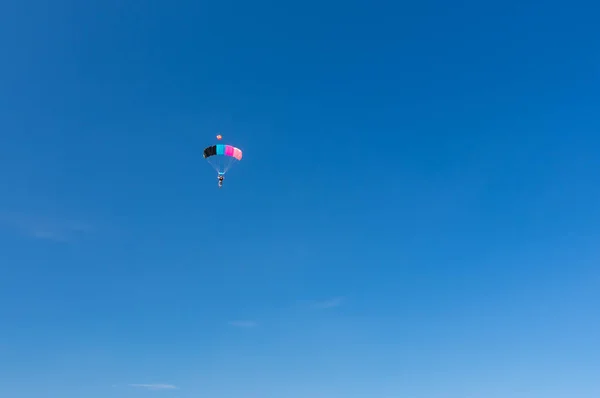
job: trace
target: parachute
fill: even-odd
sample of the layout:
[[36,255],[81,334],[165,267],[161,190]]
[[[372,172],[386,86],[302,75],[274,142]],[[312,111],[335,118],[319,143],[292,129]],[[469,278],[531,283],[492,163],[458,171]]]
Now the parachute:
[[204,149],[203,156],[208,162],[217,172],[219,177],[224,175],[234,163],[241,161],[242,157],[242,151],[238,148],[228,145],[219,144],[211,146]]

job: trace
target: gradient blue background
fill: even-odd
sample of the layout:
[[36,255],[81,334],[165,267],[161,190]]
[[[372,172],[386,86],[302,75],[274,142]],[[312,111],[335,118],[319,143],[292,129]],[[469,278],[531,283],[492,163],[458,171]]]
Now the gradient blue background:
[[[600,281],[599,90],[600,52],[597,2],[519,1],[328,2],[146,1],[8,1],[0,6],[0,396],[10,398],[208,397],[213,398],[403,398],[597,398],[600,394]],[[229,171],[222,191],[200,152],[220,131],[225,141],[244,149],[244,160]],[[131,383],[167,383],[179,389],[148,391]]]

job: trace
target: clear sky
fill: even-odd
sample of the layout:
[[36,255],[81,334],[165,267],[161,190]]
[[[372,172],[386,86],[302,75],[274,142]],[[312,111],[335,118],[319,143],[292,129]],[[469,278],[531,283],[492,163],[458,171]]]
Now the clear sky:
[[[0,396],[8,398],[189,398],[532,398],[597,398],[600,394],[600,248],[600,156],[600,33],[597,2],[467,1],[463,2],[271,1],[7,1],[0,4]],[[200,154],[217,134],[244,151],[244,159],[227,173],[223,190],[217,188],[216,175]]]

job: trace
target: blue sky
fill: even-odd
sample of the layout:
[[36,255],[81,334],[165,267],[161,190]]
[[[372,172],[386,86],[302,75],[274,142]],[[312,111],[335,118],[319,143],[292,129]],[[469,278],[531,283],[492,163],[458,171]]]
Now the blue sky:
[[[600,161],[598,6],[588,2],[412,2],[171,2],[149,1],[27,2],[10,0],[0,6],[0,396],[14,398],[63,397],[356,398],[360,397],[463,398],[598,397],[600,393],[599,295]],[[229,171],[222,191],[201,152],[218,134],[244,151],[244,160]]]

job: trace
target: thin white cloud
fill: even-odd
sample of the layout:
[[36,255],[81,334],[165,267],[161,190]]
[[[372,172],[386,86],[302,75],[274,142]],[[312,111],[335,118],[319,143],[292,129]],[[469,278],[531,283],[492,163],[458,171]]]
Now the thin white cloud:
[[75,238],[77,235],[91,231],[90,226],[80,222],[52,219],[31,216],[20,213],[11,212],[0,214],[0,223],[5,225],[33,238],[58,242],[68,242]]
[[130,387],[145,389],[150,390],[171,390],[176,389],[178,388],[174,385],[170,384],[129,384]]
[[257,322],[248,320],[235,320],[237,321],[232,321],[228,322],[229,325],[234,327],[243,328],[252,328],[258,326]]
[[313,303],[313,307],[320,309],[329,309],[338,307],[342,305],[344,300],[342,297],[335,297],[330,299],[322,301],[318,301]]

